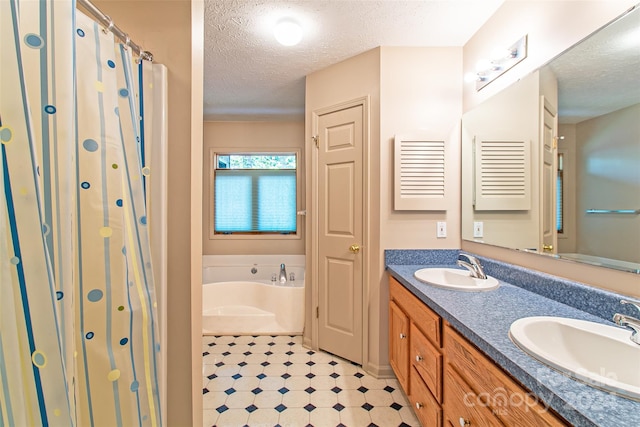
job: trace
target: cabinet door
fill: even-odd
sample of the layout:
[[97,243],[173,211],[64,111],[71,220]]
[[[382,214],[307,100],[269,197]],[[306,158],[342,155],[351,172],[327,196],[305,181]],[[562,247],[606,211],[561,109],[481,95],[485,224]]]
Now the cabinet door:
[[389,302],[389,354],[390,364],[394,371],[400,384],[408,396],[410,394],[408,379],[409,369],[409,320],[406,314],[392,301]]

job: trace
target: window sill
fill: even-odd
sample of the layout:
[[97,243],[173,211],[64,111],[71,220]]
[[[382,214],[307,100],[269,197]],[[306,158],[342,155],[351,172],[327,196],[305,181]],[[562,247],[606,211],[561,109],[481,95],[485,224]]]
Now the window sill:
[[296,234],[217,234],[209,235],[209,240],[301,240],[301,233]]

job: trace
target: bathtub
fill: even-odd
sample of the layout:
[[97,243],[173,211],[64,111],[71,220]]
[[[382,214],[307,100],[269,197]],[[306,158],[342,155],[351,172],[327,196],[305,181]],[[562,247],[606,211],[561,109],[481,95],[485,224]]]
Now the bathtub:
[[[203,335],[301,335],[304,324],[304,256],[274,256],[270,255],[254,256],[203,256]],[[274,274],[278,277],[281,263],[286,264],[287,280],[284,284],[271,279]],[[294,280],[290,280],[293,273]]]

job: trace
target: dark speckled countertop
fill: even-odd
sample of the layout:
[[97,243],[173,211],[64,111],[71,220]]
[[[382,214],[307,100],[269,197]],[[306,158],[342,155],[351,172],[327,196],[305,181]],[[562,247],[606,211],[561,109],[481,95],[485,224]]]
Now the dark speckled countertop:
[[599,290],[542,273],[480,257],[486,273],[500,280],[500,288],[486,292],[464,292],[438,288],[421,282],[414,277],[414,271],[427,267],[454,267],[459,250],[389,250],[384,253],[388,272],[409,290],[491,358],[507,372],[538,396],[541,401],[574,425],[579,426],[640,426],[640,403],[599,390],[570,378],[533,359],[513,344],[508,335],[510,324],[519,318],[533,316],[554,316],[580,319],[615,325],[609,319],[617,312],[634,315],[630,308],[619,303],[622,295]]

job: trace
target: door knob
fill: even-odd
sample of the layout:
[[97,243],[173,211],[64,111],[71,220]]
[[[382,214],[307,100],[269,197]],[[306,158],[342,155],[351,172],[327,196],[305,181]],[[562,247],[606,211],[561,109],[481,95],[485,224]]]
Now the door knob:
[[547,251],[548,252],[553,251],[553,245],[543,245],[543,251]]
[[360,246],[357,244],[352,244],[349,248],[349,250],[355,254],[357,254],[360,250]]

